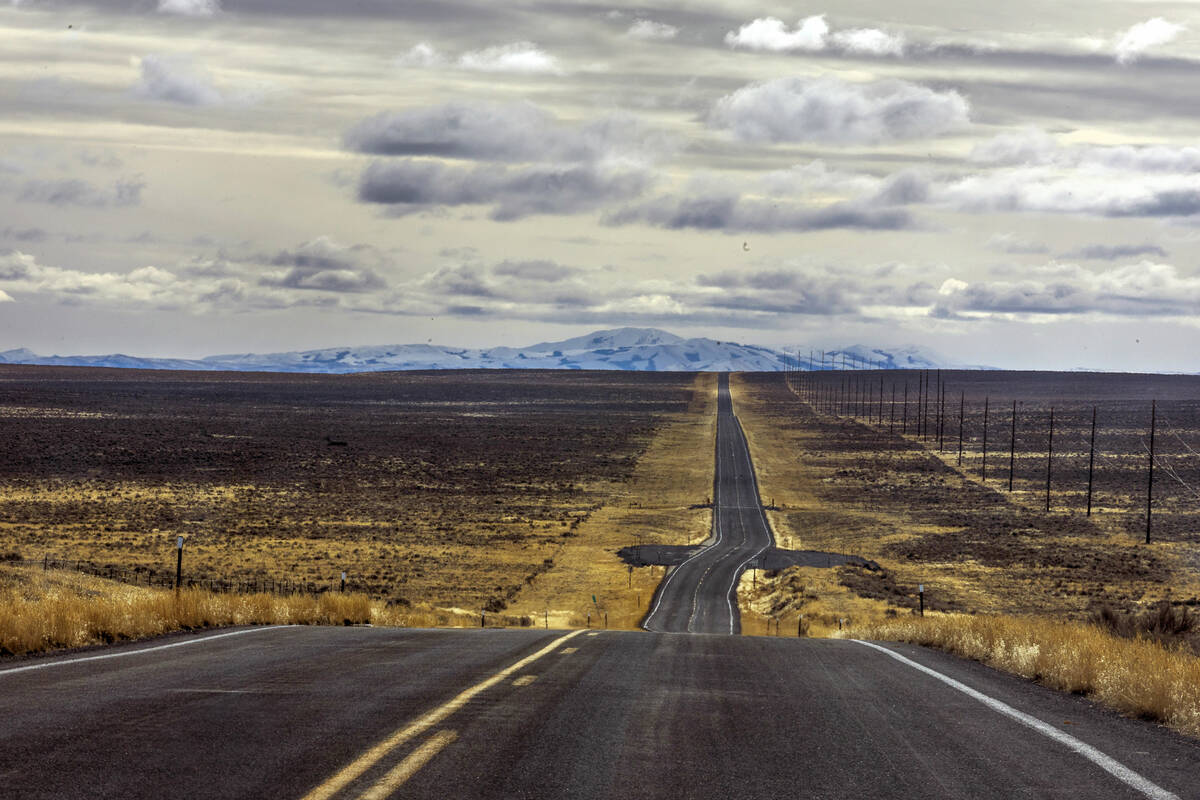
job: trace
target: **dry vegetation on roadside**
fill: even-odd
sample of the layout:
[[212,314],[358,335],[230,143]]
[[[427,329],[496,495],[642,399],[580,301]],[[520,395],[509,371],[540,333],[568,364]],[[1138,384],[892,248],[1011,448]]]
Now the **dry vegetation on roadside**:
[[[853,623],[911,612],[917,606],[917,586],[925,584],[927,609],[977,613],[1036,614],[1086,621],[1106,606],[1122,614],[1137,614],[1165,600],[1177,604],[1200,602],[1200,575],[1186,556],[1195,545],[1179,541],[1157,542],[1148,547],[1131,536],[1112,533],[1077,512],[1034,509],[958,470],[909,439],[852,420],[816,414],[775,375],[742,374],[732,380],[738,412],[749,441],[764,497],[774,496],[778,510],[767,512],[780,543],[800,548],[854,553],[879,563],[879,571],[850,566],[834,568],[838,579],[822,591],[822,603],[843,606]],[[793,580],[792,571],[760,581],[759,606],[779,605]],[[794,602],[788,610],[803,613]]]
[[149,637],[182,630],[193,630],[220,626],[272,624],[329,625],[369,624],[417,626],[479,624],[479,617],[428,607],[401,609],[359,593],[324,593],[317,595],[227,594],[195,589],[169,590],[138,587],[69,571],[0,565],[0,656],[32,654],[55,649],[87,646]]
[[1171,648],[1144,638],[1124,639],[1097,626],[1063,620],[989,615],[936,614],[920,618],[911,617],[859,626],[848,634],[856,638],[890,640],[936,647],[1036,681],[1054,689],[1083,694],[1128,715],[1160,722],[1193,736],[1200,736],[1200,657],[1180,647]]
[[619,549],[634,544],[685,544],[703,541],[711,532],[711,509],[703,504],[711,493],[715,464],[716,374],[695,375],[695,394],[687,412],[660,428],[642,455],[633,474],[620,493],[578,526],[577,536],[565,540],[550,570],[538,576],[509,611],[532,618],[535,623],[561,627],[589,625],[603,626],[606,613],[608,628],[637,629],[664,574],[664,567],[639,567],[631,570],[616,554]]

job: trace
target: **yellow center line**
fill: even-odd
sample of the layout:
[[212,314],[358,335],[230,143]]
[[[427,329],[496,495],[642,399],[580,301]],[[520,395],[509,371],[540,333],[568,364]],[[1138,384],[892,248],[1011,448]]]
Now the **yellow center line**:
[[360,796],[358,800],[384,800],[406,782],[441,750],[458,738],[457,732],[449,730],[441,730],[414,751]]
[[513,686],[522,687],[532,684],[537,679],[536,675],[529,674],[516,678],[512,683]]
[[554,651],[558,647],[583,631],[573,631],[479,683],[465,690],[447,702],[397,730],[379,742],[331,777],[304,796],[301,800],[328,800],[372,767],[392,750],[440,723],[461,708],[475,696],[519,671],[531,663]]

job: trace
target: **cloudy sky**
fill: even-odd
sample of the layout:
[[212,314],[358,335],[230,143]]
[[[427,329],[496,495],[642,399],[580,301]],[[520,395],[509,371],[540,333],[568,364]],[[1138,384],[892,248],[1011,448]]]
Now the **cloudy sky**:
[[718,0],[638,6],[580,2],[457,0],[0,0],[0,337],[0,350],[181,356],[430,341],[463,346],[520,345],[624,324],[787,347],[924,345],[958,361],[1013,367],[1200,371],[1200,2],[961,2],[851,0],[825,5]]

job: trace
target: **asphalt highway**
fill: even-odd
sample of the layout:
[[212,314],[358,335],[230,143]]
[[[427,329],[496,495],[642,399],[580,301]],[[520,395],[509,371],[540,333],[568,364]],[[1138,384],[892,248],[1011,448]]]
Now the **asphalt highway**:
[[713,532],[707,545],[669,571],[656,592],[642,626],[650,631],[725,634],[741,633],[736,596],[737,581],[746,567],[775,544],[761,503],[754,469],[747,442],[732,406],[727,373],[719,378],[713,497]]
[[188,637],[101,651],[105,658],[56,657],[0,666],[0,797],[9,798],[462,798],[997,798],[1200,798],[1200,745],[1152,724],[1122,718],[1075,696],[1057,693],[975,664],[919,648],[890,646],[888,652],[851,641],[581,631],[509,630],[429,630],[291,627]]

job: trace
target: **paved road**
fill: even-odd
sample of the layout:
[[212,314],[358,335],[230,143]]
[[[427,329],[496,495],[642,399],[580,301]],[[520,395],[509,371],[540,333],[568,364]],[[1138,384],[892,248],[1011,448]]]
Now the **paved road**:
[[[276,628],[225,636],[170,639],[188,644],[167,649],[113,648],[121,657],[72,662],[68,656],[26,663],[55,665],[0,675],[0,798],[384,798],[780,798],[1089,798],[1200,797],[1200,746],[1152,725],[1118,717],[1074,696],[1056,693],[971,663],[918,648],[894,647],[910,664],[861,643],[783,638],[673,635],[529,630],[437,631],[358,628]],[[1060,742],[913,665],[924,666],[1071,738]],[[1126,773],[1119,777],[1079,752],[1112,758]]]
[[748,564],[773,545],[773,538],[760,499],[754,470],[745,436],[733,411],[727,373],[719,378],[716,445],[716,461],[713,492],[713,531],[709,545],[669,571],[656,593],[642,626],[651,631],[726,634],[740,633],[740,621],[737,608],[736,589],[738,579]]

